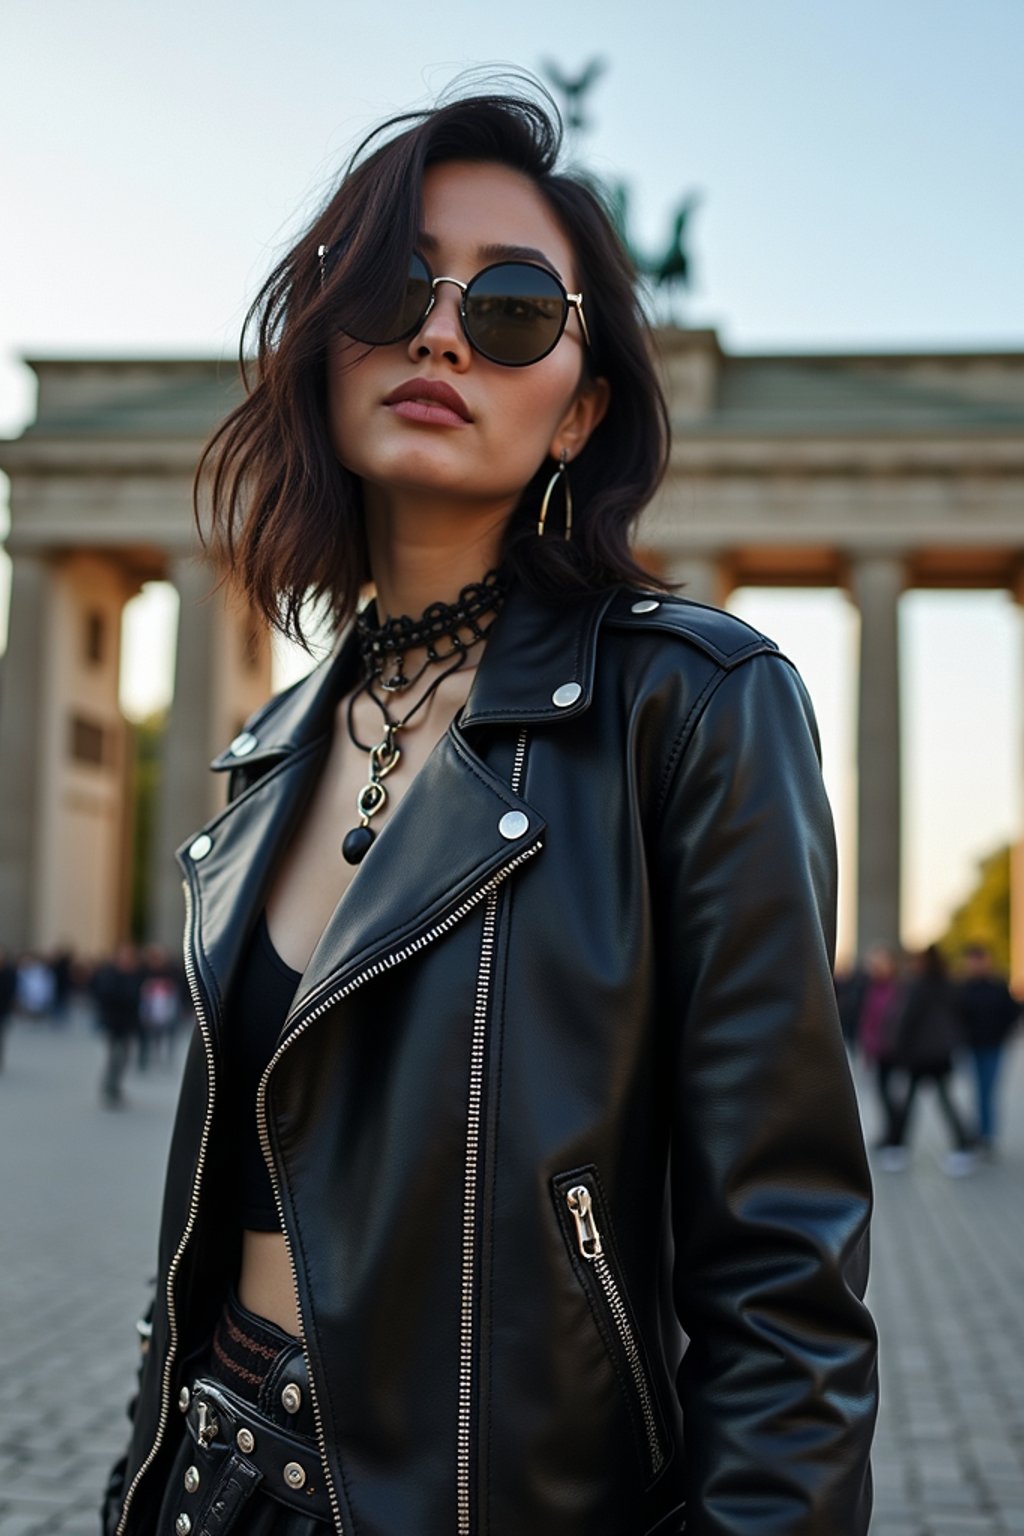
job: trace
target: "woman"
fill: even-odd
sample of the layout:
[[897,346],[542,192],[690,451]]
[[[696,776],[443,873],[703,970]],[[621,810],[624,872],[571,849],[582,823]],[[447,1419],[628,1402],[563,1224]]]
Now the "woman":
[[896,955],[885,946],[875,946],[866,955],[867,983],[857,1022],[857,1040],[864,1063],[873,1069],[880,1114],[876,1146],[880,1149],[891,1149],[893,1128],[898,1109],[893,1087],[895,1030],[901,1004],[903,986]]
[[[214,535],[238,584],[274,623],[297,633],[307,590],[329,603],[340,637],[328,661],[257,714],[213,766],[230,774],[230,804],[182,847],[188,972],[198,1015],[170,1157],[157,1290],[127,1459],[112,1480],[106,1520],[119,1535],[212,1532],[576,1535],[865,1532],[875,1391],[873,1326],[863,1305],[870,1185],[831,987],[836,857],[811,708],[798,675],[770,640],[728,615],[669,596],[629,555],[628,535],[665,465],[665,415],[620,242],[587,185],[555,172],[558,131],[531,100],[476,97],[397,121],[370,143],[261,295],[257,382],[207,452]],[[366,581],[377,603],[345,630]]]
[[907,1088],[895,1111],[888,1147],[882,1165],[889,1171],[900,1171],[908,1161],[906,1145],[914,1102],[922,1085],[932,1084],[952,1142],[945,1164],[946,1171],[955,1178],[973,1171],[972,1138],[949,1090],[959,1033],[955,993],[939,946],[931,945],[913,958],[911,978],[907,984],[895,1028],[894,1063],[906,1073]]

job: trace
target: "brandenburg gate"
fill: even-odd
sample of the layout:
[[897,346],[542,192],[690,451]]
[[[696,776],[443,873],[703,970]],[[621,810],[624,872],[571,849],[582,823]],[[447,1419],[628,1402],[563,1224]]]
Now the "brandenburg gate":
[[[0,679],[0,942],[17,949],[69,942],[86,954],[102,952],[126,932],[131,855],[129,734],[118,708],[121,613],[128,599],[152,578],[172,582],[180,597],[174,692],[163,750],[151,899],[153,937],[177,948],[181,924],[180,880],[171,851],[221,803],[225,787],[206,765],[270,691],[270,644],[250,614],[230,607],[199,560],[191,510],[191,479],[204,437],[238,397],[234,369],[209,360],[30,360],[40,386],[36,419],[19,438],[0,444],[0,467],[10,475],[12,584],[9,641]],[[643,531],[643,543],[692,598],[719,605],[740,585],[833,586],[845,592],[860,613],[857,742],[856,946],[898,942],[900,886],[899,598],[910,587],[1004,588],[1024,604],[1024,353],[729,355],[711,330],[671,330],[658,333],[675,428],[671,470]],[[1017,845],[1013,881],[1015,974],[1024,982],[1024,856]]]

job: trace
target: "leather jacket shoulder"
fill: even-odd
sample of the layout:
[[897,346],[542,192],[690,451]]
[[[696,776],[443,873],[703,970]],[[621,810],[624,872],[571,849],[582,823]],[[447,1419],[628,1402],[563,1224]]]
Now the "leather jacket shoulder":
[[[812,707],[798,672],[770,639],[734,617],[676,597],[617,588],[559,605],[513,590],[492,632],[467,704],[397,806],[316,944],[255,1106],[292,1263],[335,1530],[345,1536],[514,1536],[679,1536],[865,1536],[870,1512],[868,1457],[876,1405],[875,1332],[864,1302],[871,1189],[832,985],[837,859]],[[212,767],[230,776],[229,803],[177,851],[187,895],[185,954],[197,1019],[168,1166],[156,1304],[117,1519],[118,1536],[144,1532],[178,1433],[169,1408],[191,1356],[204,1345],[230,1273],[231,1185],[202,1171],[222,1153],[217,1107],[234,976],[273,869],[321,768],[337,701],[356,677],[353,644],[344,636],[319,668],[257,712]]]

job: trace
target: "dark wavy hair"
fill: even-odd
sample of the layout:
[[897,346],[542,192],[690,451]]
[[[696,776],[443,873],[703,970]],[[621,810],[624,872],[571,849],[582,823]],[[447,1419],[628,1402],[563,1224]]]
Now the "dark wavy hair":
[[[427,167],[452,160],[499,163],[529,176],[573,244],[593,344],[584,367],[610,384],[609,410],[571,466],[575,513],[572,541],[536,537],[537,509],[553,464],[543,463],[522,493],[505,529],[502,557],[511,574],[538,592],[568,597],[620,582],[667,585],[637,564],[630,549],[634,523],[662,479],[669,450],[668,414],[637,295],[634,268],[597,191],[582,177],[556,172],[563,130],[555,105],[520,94],[478,94],[391,118],[361,142],[325,207],[265,282],[245,318],[240,359],[246,395],[205,445],[196,474],[193,505],[201,539],[230,579],[272,627],[308,646],[300,618],[305,601],[325,604],[338,628],[350,619],[369,576],[360,479],[338,462],[329,437],[325,356],[342,295],[352,328],[371,335],[375,312],[396,305],[420,228],[422,178]],[[322,244],[339,253],[322,285],[317,249]]]

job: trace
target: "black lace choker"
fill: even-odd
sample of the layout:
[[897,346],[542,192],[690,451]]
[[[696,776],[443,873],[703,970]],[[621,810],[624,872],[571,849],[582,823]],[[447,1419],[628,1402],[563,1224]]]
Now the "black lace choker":
[[[506,585],[502,572],[491,570],[480,583],[465,585],[454,602],[429,604],[419,619],[388,617],[383,624],[376,623],[375,603],[367,606],[356,618],[357,641],[366,678],[348,699],[347,730],[354,747],[369,754],[368,779],[356,797],[359,824],[346,833],[340,850],[348,863],[360,863],[377,835],[370,821],[384,806],[388,798],[384,778],[398,766],[402,754],[396,735],[430,699],[443,679],[463,666],[468,652],[486,638],[504,600]],[[353,719],[354,701],[366,691],[381,710],[385,728],[380,742],[369,744],[360,741],[355,734]],[[388,709],[387,696],[408,689],[432,666],[440,669],[413,706],[397,720]],[[415,649],[424,649],[427,657],[411,679],[404,671],[405,654]],[[389,677],[383,673],[394,666]],[[386,697],[378,697],[377,687]]]
[[[356,616],[356,634],[365,676],[378,678],[386,691],[397,691],[411,683],[404,673],[404,655],[414,649],[426,649],[426,665],[450,660],[485,637],[504,599],[506,583],[503,573],[496,569],[487,572],[482,582],[465,585],[452,603],[436,602],[429,605],[418,619],[388,616],[378,623],[375,600]],[[395,674],[385,680],[382,673],[393,659],[397,664]],[[491,614],[491,621],[485,627],[479,622]]]

